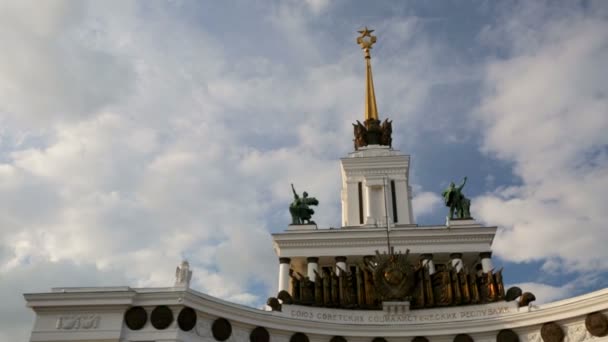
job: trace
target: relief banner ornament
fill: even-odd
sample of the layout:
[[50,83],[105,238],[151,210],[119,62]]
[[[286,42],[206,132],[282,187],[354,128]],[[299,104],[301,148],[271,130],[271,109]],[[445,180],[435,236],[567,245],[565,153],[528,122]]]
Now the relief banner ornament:
[[95,314],[87,314],[83,315],[71,315],[61,316],[57,319],[56,326],[57,329],[69,330],[88,329],[97,329],[100,321],[100,316]]

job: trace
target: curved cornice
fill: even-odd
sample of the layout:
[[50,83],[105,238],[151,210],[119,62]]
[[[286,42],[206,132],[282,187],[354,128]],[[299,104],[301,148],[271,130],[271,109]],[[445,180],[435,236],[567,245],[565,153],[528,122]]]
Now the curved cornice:
[[[92,306],[109,309],[131,305],[154,306],[154,305],[187,306],[211,316],[222,317],[235,322],[285,331],[295,331],[313,334],[352,336],[433,336],[450,334],[491,332],[503,329],[512,329],[529,327],[553,321],[561,321],[582,317],[589,313],[608,310],[608,288],[576,297],[544,305],[527,307],[516,309],[513,302],[503,304],[514,309],[510,313],[477,319],[457,319],[432,323],[419,323],[392,325],[388,324],[360,324],[330,323],[285,317],[286,313],[273,312],[256,309],[218,299],[196,291],[173,288],[161,288],[157,289],[131,289],[120,294],[100,291],[95,292],[26,294],[27,305],[37,311],[53,308],[58,309],[77,306],[83,308]],[[467,310],[471,310],[488,308],[499,304],[462,307]],[[423,310],[426,314],[442,313],[447,310],[438,308]],[[309,310],[311,307],[293,306],[285,306],[285,309],[294,309]],[[352,314],[352,310],[332,310],[347,315]],[[120,302],[115,301],[120,297]]]

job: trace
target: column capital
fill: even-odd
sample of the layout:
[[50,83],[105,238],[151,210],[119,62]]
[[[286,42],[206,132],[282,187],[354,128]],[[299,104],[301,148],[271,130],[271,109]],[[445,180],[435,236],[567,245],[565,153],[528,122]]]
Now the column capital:
[[487,258],[491,258],[492,254],[492,252],[490,251],[486,252],[483,252],[479,253],[480,258],[483,259]]
[[291,260],[290,258],[284,257],[280,257],[279,260],[280,264],[290,264]]
[[307,257],[307,263],[318,263],[319,259],[318,257]]
[[336,262],[346,262],[347,258],[348,257],[342,256],[336,256],[335,259]]
[[462,257],[462,253],[452,253],[449,255],[450,259],[461,259]]
[[421,260],[432,260],[433,258],[433,254],[429,253],[424,253],[426,254],[421,254],[420,257]]

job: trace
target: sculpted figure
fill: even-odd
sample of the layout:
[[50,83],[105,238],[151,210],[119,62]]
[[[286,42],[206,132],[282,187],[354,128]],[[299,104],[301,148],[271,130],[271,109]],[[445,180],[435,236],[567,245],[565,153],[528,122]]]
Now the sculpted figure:
[[373,119],[369,119],[365,121],[365,125],[367,129],[367,144],[370,145],[376,145],[381,144],[381,136],[382,132],[381,121],[379,120]]
[[175,285],[173,286],[183,286],[188,287],[190,283],[192,275],[192,271],[189,269],[189,265],[188,261],[185,260],[181,262],[181,264],[176,269],[175,278],[176,276]]
[[310,305],[314,304],[315,299],[315,295],[314,291],[315,289],[315,285],[312,281],[311,282],[309,277],[300,275],[301,277],[300,289],[300,293],[301,303],[305,305]]
[[455,268],[451,268],[449,269],[449,273],[451,280],[451,284],[453,295],[453,297],[452,304],[459,305],[462,301],[462,297],[460,284],[459,280],[458,275]]
[[424,271],[424,266],[420,263],[416,266],[415,272],[416,286],[414,292],[414,298],[412,308],[423,308],[425,305],[425,294]]
[[318,270],[314,270],[315,275],[314,288],[314,300],[315,306],[321,306],[324,304],[323,299],[323,277],[316,271]]
[[381,126],[381,131],[380,144],[383,145],[387,146],[392,147],[392,122],[387,119],[385,119]]
[[480,297],[482,303],[493,302],[497,299],[497,293],[493,275],[491,271],[487,273],[483,273],[481,277],[478,280],[478,289]]
[[324,306],[331,306],[332,304],[331,289],[331,279],[330,275],[325,272],[323,272],[322,282],[323,286],[323,302]]
[[368,145],[367,140],[367,130],[365,126],[359,121],[357,119],[357,124],[353,124],[354,134],[354,144],[355,150],[357,150],[361,147],[366,146]]
[[301,300],[301,295],[300,297],[301,292],[300,285],[301,287],[301,282],[299,278],[294,275],[294,271],[290,269],[289,272],[289,276],[291,277],[291,281],[292,293],[291,292],[292,299],[295,304],[299,304]]
[[[446,206],[449,207],[449,218],[451,219],[456,218],[461,219],[465,219],[470,218],[470,200],[462,194],[462,190],[466,183],[468,177],[464,177],[463,181],[457,188],[454,183],[455,182],[450,182],[450,184],[446,190],[442,194]],[[453,216],[456,214],[456,217]]]
[[480,296],[477,284],[477,276],[475,272],[471,272],[470,274],[469,272],[469,287],[471,299],[471,304],[476,304],[480,302]]
[[340,305],[339,292],[339,278],[336,273],[332,270],[330,272],[330,276],[331,282],[330,280],[331,286],[331,302],[333,306],[338,306]]
[[434,273],[431,277],[435,302],[435,305],[440,306],[444,306],[451,305],[453,300],[453,295],[452,284],[449,271],[444,270]]
[[373,271],[376,266],[374,262],[372,257],[364,257],[364,260],[361,266],[363,273],[364,284],[365,298],[365,307],[369,308],[375,306],[377,301],[375,290],[375,286],[373,278]]
[[289,208],[290,213],[292,217],[292,224],[296,225],[305,224],[315,224],[315,222],[310,220],[313,215],[315,211],[308,206],[315,206],[319,204],[318,200],[313,197],[308,197],[308,192],[303,192],[302,197],[299,196],[295,190],[295,189],[292,183],[291,185],[294,196],[294,199]]
[[503,281],[502,277],[502,273],[503,269],[501,268],[499,271],[494,274],[494,278],[496,285],[497,294],[497,298],[501,300],[505,298],[505,293]]

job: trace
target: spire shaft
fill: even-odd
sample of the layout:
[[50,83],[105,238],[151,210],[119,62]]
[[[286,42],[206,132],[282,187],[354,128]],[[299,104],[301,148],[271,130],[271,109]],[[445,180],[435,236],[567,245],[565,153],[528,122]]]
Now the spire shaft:
[[361,35],[357,38],[357,42],[364,51],[366,63],[366,79],[365,102],[365,121],[372,120],[378,120],[378,115],[375,94],[372,75],[371,60],[370,49],[371,51],[373,45],[376,41],[376,37],[371,34],[374,30],[369,30],[366,26],[364,30],[358,31]]
[[365,102],[365,120],[378,120],[378,114],[375,93],[372,74],[371,59],[368,52],[366,55],[366,79]]

